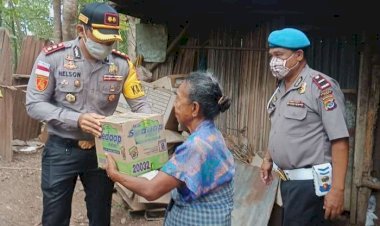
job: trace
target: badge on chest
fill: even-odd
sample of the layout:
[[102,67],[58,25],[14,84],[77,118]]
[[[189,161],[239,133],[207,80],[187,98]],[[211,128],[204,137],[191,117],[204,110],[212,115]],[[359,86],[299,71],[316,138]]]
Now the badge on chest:
[[296,107],[304,108],[305,106],[304,102],[303,102],[299,100],[291,100],[287,102],[288,107],[289,106]]

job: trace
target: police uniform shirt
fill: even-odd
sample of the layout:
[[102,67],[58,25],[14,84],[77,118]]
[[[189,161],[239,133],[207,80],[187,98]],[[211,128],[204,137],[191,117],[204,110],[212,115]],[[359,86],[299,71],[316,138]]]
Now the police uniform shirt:
[[39,55],[34,65],[28,85],[26,97],[26,103],[28,114],[33,118],[47,122],[49,134],[54,134],[64,138],[83,140],[93,139],[92,135],[83,132],[78,126],[78,120],[81,113],[95,113],[107,116],[113,114],[117,106],[120,95],[122,91],[132,110],[139,112],[150,113],[150,108],[145,99],[144,93],[135,73],[130,73],[133,66],[128,60],[121,55],[111,54],[103,61],[91,62],[85,59],[80,51],[79,44],[79,38],[47,48],[47,50]]
[[271,128],[269,138],[269,150],[273,160],[281,169],[294,169],[306,167],[310,167],[317,164],[331,162],[331,141],[340,138],[350,137],[349,136],[345,120],[344,96],[337,82],[333,79],[321,73],[310,68],[306,65],[290,89],[285,92],[285,85],[282,81],[268,104],[268,111],[271,122]]

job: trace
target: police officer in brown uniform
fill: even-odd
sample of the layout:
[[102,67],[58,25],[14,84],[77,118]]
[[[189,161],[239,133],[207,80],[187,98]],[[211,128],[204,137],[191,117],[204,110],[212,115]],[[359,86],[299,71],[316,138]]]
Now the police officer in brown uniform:
[[150,113],[150,108],[133,66],[125,54],[112,49],[113,44],[121,38],[119,31],[119,17],[117,12],[107,4],[101,3],[92,3],[84,6],[79,16],[80,23],[76,26],[79,38],[45,48],[37,58],[30,78],[27,90],[26,107],[28,114],[33,118],[47,122],[49,136],[42,155],[42,169],[41,186],[43,193],[43,208],[42,225],[47,226],[69,225],[71,213],[71,203],[74,189],[78,175],[83,184],[86,197],[87,215],[89,219],[89,225],[97,225],[101,226],[110,225],[111,198],[114,184],[107,176],[104,170],[98,168],[94,140],[95,136],[99,137],[101,133],[100,120],[109,115],[113,114],[117,106],[121,92],[131,107],[132,111]]
[[305,58],[304,51],[310,44],[309,38],[301,31],[290,27],[285,29],[273,31],[268,37],[269,47],[269,52],[271,56],[270,67],[272,73],[278,80],[278,86],[267,104],[267,108],[271,123],[268,150],[264,158],[261,168],[261,177],[264,183],[269,183],[272,179],[271,173],[273,165],[282,180],[280,185],[283,204],[283,225],[292,226],[329,225],[331,221],[343,212],[345,180],[348,161],[348,133],[345,116],[344,96],[337,82],[328,76],[309,67]]

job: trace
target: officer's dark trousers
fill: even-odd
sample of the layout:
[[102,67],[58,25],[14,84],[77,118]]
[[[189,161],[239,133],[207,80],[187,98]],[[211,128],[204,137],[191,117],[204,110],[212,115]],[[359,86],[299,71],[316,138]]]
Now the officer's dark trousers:
[[111,198],[112,198],[113,183],[107,176],[105,171],[98,168],[95,148],[88,150],[82,150],[77,145],[77,141],[69,139],[64,139],[54,135],[50,135],[46,143],[45,148],[42,154],[42,165],[41,186],[43,193],[43,211],[42,222],[43,226],[67,226],[70,224],[71,208],[73,193],[78,176],[80,177],[86,195],[85,199],[87,208],[87,214],[90,226],[106,226],[110,225]]
[[327,226],[331,225],[329,221],[324,220],[324,212],[323,207],[324,201],[324,197],[320,197],[316,196],[314,188],[313,180],[294,180],[292,181],[281,181],[281,192],[283,203],[283,226]]

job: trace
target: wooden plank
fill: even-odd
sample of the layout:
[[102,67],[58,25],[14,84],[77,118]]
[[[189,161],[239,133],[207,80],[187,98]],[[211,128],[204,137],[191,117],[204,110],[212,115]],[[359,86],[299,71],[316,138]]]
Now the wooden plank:
[[[3,96],[0,100],[0,129],[1,133],[0,140],[0,157],[7,161],[11,161],[13,156],[12,148],[11,144],[13,131],[12,126],[13,100],[12,95],[12,91],[9,89],[0,88]],[[12,86],[12,60],[11,62],[12,56],[9,35],[8,31],[0,27],[0,69],[0,85],[7,86]]]
[[30,74],[13,74],[12,77],[14,79],[29,79],[30,78]]
[[[361,186],[363,185],[362,181],[370,177],[373,167],[373,160],[372,160],[374,144],[373,144],[375,132],[375,128],[377,120],[378,114],[380,95],[380,91],[379,87],[380,81],[380,65],[374,65],[372,59],[372,70],[370,82],[369,97],[368,104],[367,117],[367,121],[365,134],[366,134],[364,145],[363,161],[362,166],[362,176]],[[366,222],[367,209],[369,196],[371,195],[371,190],[367,187],[363,187],[359,189],[358,202],[357,223],[362,224]]]
[[[358,88],[357,107],[355,134],[354,162],[353,183],[352,182],[351,192],[350,220],[350,224],[356,224],[358,219],[357,218],[357,211],[361,211],[358,208],[358,195],[359,189],[363,175],[363,162],[366,131],[367,119],[368,103],[369,95],[370,71],[371,61],[370,54],[371,50],[369,45],[366,45],[360,59],[359,84]],[[363,35],[363,42],[367,42],[365,34]]]

